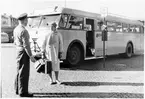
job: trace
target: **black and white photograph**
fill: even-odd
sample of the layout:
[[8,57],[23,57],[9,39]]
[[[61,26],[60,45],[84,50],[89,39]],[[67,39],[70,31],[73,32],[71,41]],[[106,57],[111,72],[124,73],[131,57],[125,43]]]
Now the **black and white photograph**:
[[107,99],[144,99],[144,44],[145,22],[145,0],[1,0],[0,3],[1,24],[0,25],[1,29],[0,58],[0,98],[72,98],[84,98]]

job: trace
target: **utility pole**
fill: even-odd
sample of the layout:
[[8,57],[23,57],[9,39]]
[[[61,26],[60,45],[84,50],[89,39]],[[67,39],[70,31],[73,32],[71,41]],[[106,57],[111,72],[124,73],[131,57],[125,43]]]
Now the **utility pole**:
[[[105,40],[103,40],[103,57],[104,63],[103,61],[103,66],[105,69]],[[104,22],[102,23],[105,23],[105,16],[103,20]]]
[[[105,27],[103,31],[102,29],[102,34],[103,48],[103,66],[105,69],[105,56],[106,58],[105,53],[105,48],[106,50],[105,45],[105,41],[107,41],[107,32],[109,31],[105,30]],[[103,19],[103,22],[106,26],[105,21],[105,17],[107,17],[108,13],[108,8],[104,7],[100,9],[101,15]]]

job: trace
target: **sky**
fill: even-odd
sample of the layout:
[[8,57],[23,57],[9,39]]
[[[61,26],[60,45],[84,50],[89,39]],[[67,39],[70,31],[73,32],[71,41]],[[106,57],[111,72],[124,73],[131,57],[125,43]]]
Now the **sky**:
[[47,8],[56,6],[65,7],[82,10],[92,12],[99,13],[101,12],[100,9],[104,8],[108,9],[108,13],[112,13],[113,14],[122,16],[127,17],[133,19],[141,20],[145,20],[145,0],[1,0],[0,3],[0,13],[5,13],[9,15],[11,14],[12,16],[16,17],[20,15],[22,13],[27,12],[25,13],[29,13],[33,12],[33,10],[45,9]]

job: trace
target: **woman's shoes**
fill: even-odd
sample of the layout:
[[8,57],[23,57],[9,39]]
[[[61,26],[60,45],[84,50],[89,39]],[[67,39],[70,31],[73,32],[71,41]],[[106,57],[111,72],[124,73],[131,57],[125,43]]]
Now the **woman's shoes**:
[[57,85],[58,84],[60,84],[62,83],[58,80],[56,80]]
[[53,85],[58,83],[54,82],[53,81],[53,80],[50,80],[50,84]]
[[51,85],[57,84],[61,84],[62,83],[58,80],[57,79],[54,83],[52,80]]

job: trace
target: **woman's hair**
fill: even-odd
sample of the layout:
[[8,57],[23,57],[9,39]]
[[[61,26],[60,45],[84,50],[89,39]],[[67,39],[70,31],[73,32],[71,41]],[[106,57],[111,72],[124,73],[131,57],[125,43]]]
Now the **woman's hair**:
[[55,27],[57,27],[56,21],[55,23],[54,21],[51,25]]

